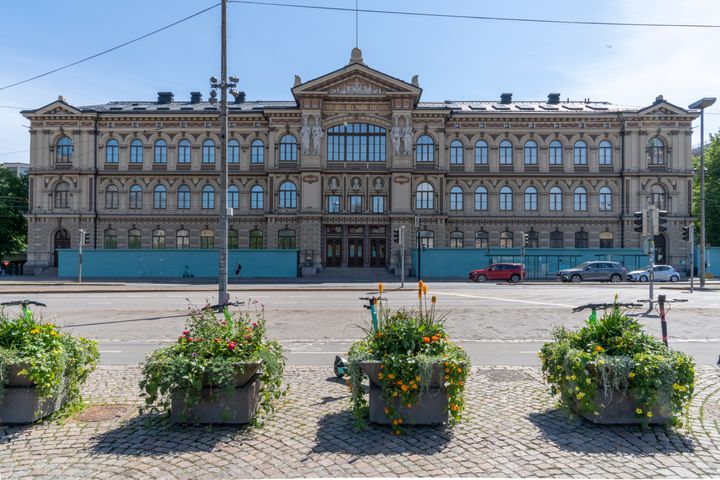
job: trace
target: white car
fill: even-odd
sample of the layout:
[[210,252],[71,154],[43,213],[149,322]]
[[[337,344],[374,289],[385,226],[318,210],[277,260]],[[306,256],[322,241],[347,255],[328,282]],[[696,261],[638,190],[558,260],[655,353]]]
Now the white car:
[[[654,281],[667,281],[676,282],[680,280],[680,273],[675,270],[672,266],[666,265],[656,265],[653,269],[654,277]],[[649,281],[650,275],[648,269],[641,270],[630,271],[625,278],[629,281],[634,281],[645,282]]]

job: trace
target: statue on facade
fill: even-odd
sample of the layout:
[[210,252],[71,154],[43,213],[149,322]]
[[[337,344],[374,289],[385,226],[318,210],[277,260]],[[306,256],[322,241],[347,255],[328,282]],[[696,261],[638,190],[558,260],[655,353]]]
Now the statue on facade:
[[313,154],[320,154],[321,140],[323,136],[323,132],[321,127],[316,125],[312,127]]
[[392,127],[391,132],[391,137],[393,146],[393,150],[395,155],[400,155],[401,133],[401,128],[397,125]]
[[307,118],[306,118],[302,127],[300,131],[301,143],[301,149],[303,154],[308,154],[310,149],[310,145],[311,127],[307,123]]
[[412,142],[413,136],[412,127],[408,126],[404,126],[402,134],[403,135],[404,151],[404,155],[410,155],[412,150]]

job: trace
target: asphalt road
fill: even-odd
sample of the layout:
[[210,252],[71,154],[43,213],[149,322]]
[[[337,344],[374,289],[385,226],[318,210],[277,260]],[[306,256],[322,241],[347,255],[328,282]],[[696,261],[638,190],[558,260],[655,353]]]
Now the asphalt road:
[[[574,327],[581,326],[588,313],[571,313],[572,307],[589,302],[612,302],[616,294],[623,303],[647,297],[647,286],[632,284],[609,285],[601,284],[532,284],[522,285],[455,283],[429,283],[431,293],[438,295],[438,310],[446,315],[446,326],[453,339],[466,348],[475,365],[539,365],[536,353],[555,325]],[[37,313],[74,333],[99,340],[102,363],[115,364],[138,363],[157,346],[174,341],[183,328],[189,304],[202,305],[216,297],[213,286],[152,285],[76,286],[13,286],[1,285],[0,302],[28,297],[46,303],[49,307],[36,309]],[[251,312],[264,308],[269,334],[281,341],[287,349],[289,363],[297,365],[331,365],[336,354],[344,354],[352,341],[362,335],[361,327],[369,324],[369,315],[358,298],[374,291],[374,285],[256,285],[232,286],[232,297],[246,302]],[[704,291],[691,294],[675,285],[656,288],[656,294],[665,294],[669,298],[687,298],[689,302],[674,305],[667,317],[671,345],[694,356],[698,364],[715,364],[720,354],[720,291]],[[392,308],[411,308],[418,305],[415,290],[394,291],[395,285],[386,285],[386,299]],[[639,309],[632,312],[652,335],[660,336],[660,322],[656,313]]]

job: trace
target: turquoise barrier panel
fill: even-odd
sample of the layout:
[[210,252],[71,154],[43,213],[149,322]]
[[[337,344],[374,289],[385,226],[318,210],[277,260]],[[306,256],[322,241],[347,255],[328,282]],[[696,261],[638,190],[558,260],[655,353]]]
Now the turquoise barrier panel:
[[[89,250],[83,251],[83,278],[141,278],[145,277],[166,278],[217,278],[219,256],[217,250]],[[298,250],[229,250],[228,273],[229,278],[293,278],[298,276]],[[59,250],[59,259],[58,276],[63,277],[78,277],[78,250]],[[239,274],[235,274],[239,265],[241,266]]]
[[[524,260],[528,279],[554,279],[558,270],[572,267],[585,261],[604,260],[620,262],[629,270],[641,268],[647,265],[647,256],[639,249],[527,249]],[[484,249],[467,249],[433,248],[424,250],[420,262],[422,278],[467,278],[469,271],[486,267],[491,264],[503,262],[520,263],[522,259],[519,248],[505,249],[498,248]],[[413,275],[417,275],[418,258],[416,249],[412,249]]]

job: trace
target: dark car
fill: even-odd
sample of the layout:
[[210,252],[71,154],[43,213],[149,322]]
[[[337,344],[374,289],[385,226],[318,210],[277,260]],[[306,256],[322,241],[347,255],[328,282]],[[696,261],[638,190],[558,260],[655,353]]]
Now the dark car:
[[517,283],[523,278],[525,278],[525,270],[524,265],[517,263],[497,263],[491,265],[484,269],[480,269],[469,272],[468,277],[471,280],[475,282],[484,282],[488,280],[501,280],[513,283]]
[[566,282],[578,283],[584,281],[607,281],[615,283],[620,282],[625,278],[628,272],[626,268],[617,262],[605,261],[589,261],[572,268],[560,270],[557,274],[557,279]]

